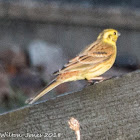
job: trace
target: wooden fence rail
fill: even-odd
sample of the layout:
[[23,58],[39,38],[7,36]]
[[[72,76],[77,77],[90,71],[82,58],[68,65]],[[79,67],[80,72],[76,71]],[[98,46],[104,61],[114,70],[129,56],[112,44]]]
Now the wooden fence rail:
[[45,4],[40,2],[28,1],[24,2],[21,0],[17,1],[19,2],[14,1],[4,2],[0,2],[0,18],[18,19],[42,22],[52,22],[56,23],[58,22],[64,24],[70,24],[94,26],[113,26],[139,30],[140,28],[140,23],[139,25],[140,20],[139,9],[120,7],[105,7],[93,6],[95,7],[89,6],[90,7],[83,6],[79,4],[62,4],[60,5],[56,3],[49,3]]
[[79,122],[81,127],[81,139],[84,140],[136,140],[140,139],[140,71],[135,71],[137,72],[130,73],[124,76],[116,78],[111,79],[98,84],[93,85],[86,88],[81,91],[70,94],[54,99],[44,102],[25,107],[18,110],[3,114],[0,117],[0,139],[18,139],[29,139],[33,140],[38,139],[47,140],[72,140],[76,139],[74,132],[70,129],[68,124],[68,120],[72,117],[76,118]]

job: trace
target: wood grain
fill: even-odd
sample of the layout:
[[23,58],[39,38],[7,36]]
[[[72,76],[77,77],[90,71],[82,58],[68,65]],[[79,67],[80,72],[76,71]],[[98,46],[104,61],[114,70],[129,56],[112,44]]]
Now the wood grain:
[[[75,139],[75,135],[73,131],[69,127],[67,122],[71,117],[75,117],[79,122],[81,126],[81,134],[82,140],[136,140],[140,139],[140,81],[140,71],[135,71],[137,72],[130,73],[124,76],[117,78],[111,79],[95,85],[87,87],[81,91],[66,95],[61,97],[37,104],[31,105],[12,112],[6,113],[0,116],[0,135],[0,139],[6,139],[3,137],[1,137],[5,132],[12,134],[12,133],[21,135],[22,139],[27,139],[26,134],[44,134],[39,139],[45,140],[47,139],[52,140],[56,139],[59,140],[70,140]],[[48,133],[51,136],[55,136],[56,132],[57,137],[44,138],[44,135]],[[32,136],[30,139],[34,140],[39,138]],[[17,137],[10,137],[10,139],[20,139]]]

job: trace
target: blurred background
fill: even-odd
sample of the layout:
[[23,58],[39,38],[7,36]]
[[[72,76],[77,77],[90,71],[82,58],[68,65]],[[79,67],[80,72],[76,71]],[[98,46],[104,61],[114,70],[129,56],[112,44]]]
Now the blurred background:
[[[140,68],[140,1],[138,0],[86,0],[1,0],[0,3],[0,113],[2,113],[25,105],[25,100],[36,95],[41,90],[55,77],[51,74],[60,68],[83,49],[87,45],[95,41],[99,33],[106,28],[116,28],[121,34],[117,42],[118,50],[117,59],[113,68],[106,73],[105,76],[118,76],[136,70]],[[80,90],[85,86],[86,82],[84,81],[76,81],[78,82],[67,83],[59,86],[41,99],[42,100],[53,98],[63,93],[67,93]]]

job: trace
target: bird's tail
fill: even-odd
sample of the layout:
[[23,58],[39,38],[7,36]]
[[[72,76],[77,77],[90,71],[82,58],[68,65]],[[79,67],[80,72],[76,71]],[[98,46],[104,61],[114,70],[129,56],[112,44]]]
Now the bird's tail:
[[54,80],[46,87],[46,88],[35,97],[30,99],[26,101],[27,104],[31,104],[38,100],[40,98],[47,93],[62,83],[62,82]]

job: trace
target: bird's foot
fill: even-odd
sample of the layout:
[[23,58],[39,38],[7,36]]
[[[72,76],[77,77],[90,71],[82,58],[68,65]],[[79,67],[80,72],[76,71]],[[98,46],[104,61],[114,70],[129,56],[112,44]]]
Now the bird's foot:
[[96,77],[92,79],[88,80],[86,81],[88,81],[88,85],[93,85],[104,81],[117,77],[115,76],[111,77]]
[[88,80],[88,85],[87,83],[88,87],[90,85],[94,85],[96,81],[94,80]]
[[94,84],[96,84],[110,79],[117,77],[118,76],[114,76],[110,77],[102,77],[102,79],[101,80],[97,80]]

